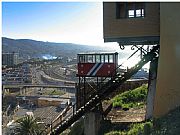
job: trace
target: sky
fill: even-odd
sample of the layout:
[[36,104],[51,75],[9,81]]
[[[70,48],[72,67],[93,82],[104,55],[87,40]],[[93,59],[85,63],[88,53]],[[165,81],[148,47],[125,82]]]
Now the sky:
[[[2,2],[2,36],[15,39],[31,39],[41,41],[55,42],[62,43],[72,43],[86,45],[93,45],[112,48],[119,53],[121,51],[117,43],[104,43],[103,36],[103,6],[102,2]],[[134,60],[132,59],[125,65],[133,65],[138,62],[136,57]],[[130,56],[133,52],[128,49],[122,50],[129,53]]]
[[[103,33],[103,11],[102,2],[2,2],[2,33],[3,37],[6,37],[18,39],[32,39],[41,41],[58,42],[64,42],[81,44],[88,45],[99,45],[104,46]],[[113,45],[118,46],[115,42]]]

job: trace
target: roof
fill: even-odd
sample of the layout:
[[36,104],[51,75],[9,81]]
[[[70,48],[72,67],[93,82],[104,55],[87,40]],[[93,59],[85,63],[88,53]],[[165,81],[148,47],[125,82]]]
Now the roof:
[[55,101],[64,102],[68,102],[69,100],[69,99],[55,98],[44,97],[40,97],[39,99],[38,97],[38,100],[42,100]]
[[78,53],[78,55],[86,55],[93,54],[91,55],[100,54],[98,55],[103,54],[118,54],[118,52],[88,52],[86,53]]
[[41,121],[47,124],[51,124],[51,122],[57,118],[59,116],[63,109],[53,106],[49,106],[47,107],[39,107],[34,109],[26,108],[28,107],[23,107],[19,108],[19,110],[15,113],[15,117],[19,118],[24,116],[28,113],[26,112],[31,112],[33,113],[35,118],[40,119],[40,121]]
[[42,121],[47,124],[51,124],[51,122],[57,118],[62,111],[63,110],[56,107],[52,106],[47,107],[35,108],[37,109],[33,111],[35,118],[40,118],[41,120]]

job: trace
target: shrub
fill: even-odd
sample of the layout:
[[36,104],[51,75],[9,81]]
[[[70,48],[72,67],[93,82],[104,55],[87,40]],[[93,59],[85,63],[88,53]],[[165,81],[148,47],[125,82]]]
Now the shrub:
[[143,103],[146,99],[147,95],[147,85],[142,85],[141,87],[135,88],[137,89],[127,91],[121,94],[116,96],[112,99],[113,101],[113,107],[129,108],[131,108],[139,105],[143,105],[142,101]]
[[138,123],[132,124],[130,125],[128,130],[120,131],[112,131],[108,133],[104,134],[107,135],[150,135],[152,128],[152,122],[146,122],[144,123]]

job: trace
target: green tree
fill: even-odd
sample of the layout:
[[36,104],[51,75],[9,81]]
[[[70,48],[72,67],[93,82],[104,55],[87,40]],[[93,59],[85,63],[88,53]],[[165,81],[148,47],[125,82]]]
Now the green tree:
[[18,119],[17,122],[18,123],[16,129],[16,134],[19,135],[42,135],[46,134],[44,132],[45,130],[42,125],[38,124],[37,119],[33,118],[35,117],[29,116],[25,116],[25,117]]

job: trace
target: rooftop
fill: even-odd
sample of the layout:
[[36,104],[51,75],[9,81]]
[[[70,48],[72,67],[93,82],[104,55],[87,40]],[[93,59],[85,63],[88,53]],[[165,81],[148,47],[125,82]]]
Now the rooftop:
[[20,107],[18,111],[15,113],[15,117],[19,118],[22,117],[28,113],[26,112],[32,112],[34,116],[34,117],[39,119],[46,124],[51,124],[51,121],[55,120],[62,111],[62,109],[54,106],[49,106],[47,107],[43,107],[32,109],[25,107]]
[[37,99],[39,100],[43,100],[54,101],[67,102],[70,100],[68,99],[57,98],[47,97],[41,97]]

